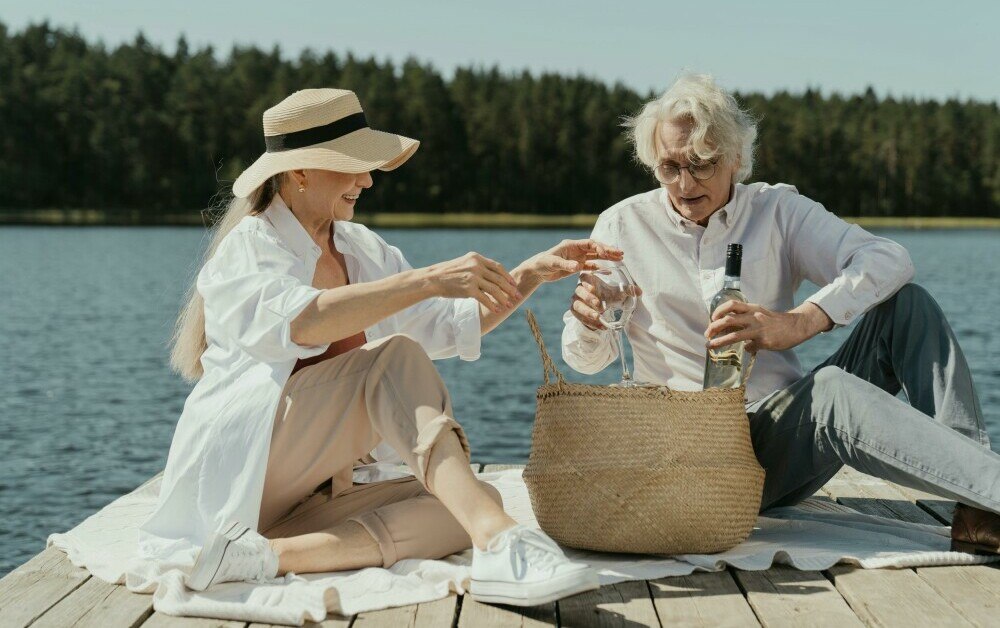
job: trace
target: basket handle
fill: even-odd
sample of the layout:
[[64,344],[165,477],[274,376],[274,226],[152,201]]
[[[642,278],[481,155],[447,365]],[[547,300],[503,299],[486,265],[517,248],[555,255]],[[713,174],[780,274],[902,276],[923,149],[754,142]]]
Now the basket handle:
[[535,317],[532,311],[529,308],[526,312],[526,317],[529,325],[540,350],[543,367],[543,373],[544,383],[547,385],[551,383],[550,374],[555,377],[560,385],[565,383],[563,376],[556,366],[547,352],[541,332]]
[[756,361],[756,353],[751,353],[749,361],[744,375],[742,379],[741,386],[746,387],[748,383],[750,375]]

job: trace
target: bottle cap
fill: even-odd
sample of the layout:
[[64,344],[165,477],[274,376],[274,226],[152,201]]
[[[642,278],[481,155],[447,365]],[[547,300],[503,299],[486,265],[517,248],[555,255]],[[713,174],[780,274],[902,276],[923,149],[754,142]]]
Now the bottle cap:
[[741,273],[742,245],[737,243],[732,243],[727,246],[726,266],[725,275],[731,277],[740,277]]

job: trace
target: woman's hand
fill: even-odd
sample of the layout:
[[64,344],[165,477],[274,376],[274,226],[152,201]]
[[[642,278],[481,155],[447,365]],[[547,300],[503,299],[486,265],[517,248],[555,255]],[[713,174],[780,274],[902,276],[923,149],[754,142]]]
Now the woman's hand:
[[590,239],[572,240],[566,239],[557,245],[530,258],[522,264],[526,271],[532,274],[539,283],[559,280],[584,270],[593,270],[598,267],[592,260],[605,260],[620,261],[623,257],[623,252],[618,249]]
[[832,320],[818,305],[808,302],[788,312],[775,312],[758,305],[731,300],[719,306],[712,315],[712,320],[704,335],[711,340],[706,344],[710,348],[717,348],[741,341],[746,341],[745,349],[754,353],[760,350],[779,351],[789,349],[832,327]]
[[514,279],[501,264],[474,252],[470,252],[461,257],[422,269],[434,295],[449,298],[474,298],[488,309],[498,313],[515,307],[523,298]]

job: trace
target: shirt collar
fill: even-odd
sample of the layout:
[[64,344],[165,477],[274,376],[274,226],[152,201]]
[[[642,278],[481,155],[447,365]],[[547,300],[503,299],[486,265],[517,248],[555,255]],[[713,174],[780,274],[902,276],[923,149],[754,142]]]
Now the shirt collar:
[[[678,228],[682,230],[700,226],[696,223],[685,218],[673,207],[665,188],[660,187],[660,197],[662,205],[666,208],[666,212],[672,223]],[[738,187],[734,185],[731,192],[729,201],[722,207],[713,214],[721,223],[724,228],[728,229],[734,217],[737,206],[737,195]]]
[[276,229],[283,242],[290,246],[295,254],[303,258],[318,258],[322,250],[317,246],[311,237],[299,221],[283,201],[279,193],[275,195],[271,203],[265,211],[264,215]]

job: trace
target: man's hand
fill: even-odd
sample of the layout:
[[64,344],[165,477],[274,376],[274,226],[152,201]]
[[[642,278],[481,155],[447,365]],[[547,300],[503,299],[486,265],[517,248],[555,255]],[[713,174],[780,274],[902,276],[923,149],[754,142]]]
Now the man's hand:
[[[587,328],[593,330],[607,329],[600,317],[604,309],[597,280],[590,274],[582,275],[571,299],[570,310],[575,318],[581,322]],[[634,286],[634,293],[637,298],[643,294],[640,287]]]
[[759,305],[743,303],[738,301],[728,301],[718,307],[712,315],[712,320],[705,333],[709,348],[716,348],[745,340],[747,350],[754,353],[760,350],[780,351],[794,347],[823,331],[830,329],[834,323],[821,308],[811,302],[807,302],[788,312],[774,312]]

